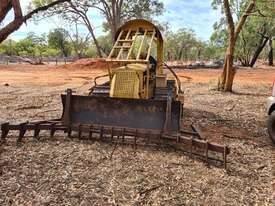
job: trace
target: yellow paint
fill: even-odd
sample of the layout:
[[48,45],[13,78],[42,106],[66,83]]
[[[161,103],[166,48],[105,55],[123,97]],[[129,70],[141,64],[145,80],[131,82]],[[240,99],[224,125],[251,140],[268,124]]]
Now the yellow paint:
[[[155,82],[151,80],[156,75],[163,75],[163,39],[160,30],[155,25],[148,21],[140,19],[128,21],[122,26],[118,30],[116,33],[116,41],[106,61],[109,62],[116,62],[124,66],[113,69],[109,68],[110,82],[111,82],[110,97],[129,98],[135,98],[148,99],[152,97],[154,92]],[[149,60],[150,55],[152,55],[152,50],[153,44],[155,44],[157,49],[157,67],[155,73],[151,68]],[[135,46],[139,49],[136,55],[135,55],[133,50]],[[138,42],[136,37],[141,37],[143,41]],[[146,43],[145,39],[149,41]]]

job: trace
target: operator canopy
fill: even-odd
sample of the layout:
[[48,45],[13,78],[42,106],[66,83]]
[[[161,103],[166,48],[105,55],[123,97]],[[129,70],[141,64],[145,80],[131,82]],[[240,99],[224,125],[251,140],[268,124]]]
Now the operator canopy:
[[[146,20],[141,19],[137,19],[133,20],[127,22],[118,29],[115,35],[116,41],[108,58],[107,57],[107,61],[111,61],[129,63],[148,63],[151,56],[156,56],[156,59],[159,64],[158,66],[159,68],[163,60],[163,38],[160,31],[158,27]],[[155,53],[155,55],[152,54]]]

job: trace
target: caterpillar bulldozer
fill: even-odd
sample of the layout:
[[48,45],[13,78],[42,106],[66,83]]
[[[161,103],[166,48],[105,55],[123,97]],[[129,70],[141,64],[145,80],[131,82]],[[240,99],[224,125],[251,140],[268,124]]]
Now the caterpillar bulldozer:
[[[159,29],[149,21],[138,19],[127,22],[119,28],[115,36],[116,40],[114,45],[109,55],[106,59],[108,66],[108,74],[95,78],[95,83],[91,90],[89,95],[74,95],[72,89],[67,89],[67,93],[61,95],[63,110],[62,115],[60,119],[38,121],[34,122],[26,122],[19,124],[15,124],[5,123],[1,125],[1,142],[5,142],[10,130],[18,130],[19,132],[17,143],[21,143],[27,131],[33,131],[33,138],[40,139],[39,134],[41,130],[46,130],[50,131],[50,136],[54,136],[56,131],[63,131],[68,134],[68,137],[73,137],[72,132],[78,132],[77,138],[96,138],[103,141],[109,140],[124,143],[125,141],[133,143],[135,147],[140,139],[146,142],[158,142],[163,141],[175,144],[180,145],[180,149],[193,156],[197,156],[206,161],[211,160],[222,162],[226,167],[226,157],[229,153],[229,149],[227,146],[211,143],[205,138],[199,127],[191,125],[191,131],[183,130],[182,125],[184,99],[180,81],[176,74],[167,64],[163,63],[163,38]],[[108,81],[98,85],[97,80],[103,77],[108,77]],[[222,154],[222,160],[215,155],[211,157],[208,155],[213,154]]]
[[[183,103],[181,98],[183,94],[181,91],[180,84],[174,79],[167,79],[167,75],[163,71],[163,39],[161,33],[157,27],[148,21],[142,20],[134,20],[126,23],[116,32],[116,41],[107,59],[109,81],[101,85],[97,85],[93,87],[90,96],[73,96],[69,119],[74,123],[89,124],[97,124],[144,129],[151,129],[167,131],[178,131],[180,128],[181,113]],[[66,95],[62,96],[64,108],[66,104]],[[111,68],[114,63],[118,67]],[[72,122],[65,122],[69,124]]]

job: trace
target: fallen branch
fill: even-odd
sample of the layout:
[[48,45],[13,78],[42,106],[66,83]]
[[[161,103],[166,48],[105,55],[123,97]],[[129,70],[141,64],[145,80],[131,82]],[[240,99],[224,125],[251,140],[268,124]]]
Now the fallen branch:
[[40,61],[33,61],[33,60],[26,57],[16,56],[14,57],[18,59],[21,61],[26,62],[32,65],[44,65],[44,63]]

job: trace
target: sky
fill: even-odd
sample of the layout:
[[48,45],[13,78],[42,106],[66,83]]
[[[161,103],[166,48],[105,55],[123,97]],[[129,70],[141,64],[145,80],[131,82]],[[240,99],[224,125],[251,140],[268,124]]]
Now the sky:
[[[168,22],[170,30],[175,31],[181,28],[186,28],[194,30],[198,38],[205,41],[209,40],[213,30],[213,25],[221,16],[219,10],[213,10],[211,6],[212,0],[161,0],[164,4],[165,11],[162,16],[157,17],[156,20],[163,22]],[[38,34],[48,33],[49,31],[63,25],[66,29],[66,24],[56,17],[53,17],[43,20],[38,23],[33,22],[29,21],[25,24],[17,31],[8,37],[15,40],[23,39],[22,38],[26,37],[28,32],[34,32]],[[98,36],[104,34],[102,26],[104,19],[100,13],[96,10],[92,10],[89,14],[89,17],[94,26],[96,35]],[[23,12],[26,13],[27,7],[31,0],[20,0]],[[10,13],[5,20],[4,24],[5,24],[12,20],[13,16],[11,12]],[[80,31],[84,33],[88,32],[84,27],[80,27]]]

